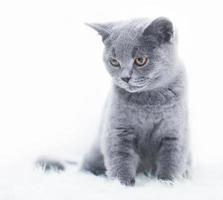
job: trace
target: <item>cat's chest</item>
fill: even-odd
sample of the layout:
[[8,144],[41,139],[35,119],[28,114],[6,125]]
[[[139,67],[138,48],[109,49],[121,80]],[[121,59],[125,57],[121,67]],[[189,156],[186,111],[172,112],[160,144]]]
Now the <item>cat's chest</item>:
[[128,104],[125,106],[123,106],[123,112],[126,113],[126,119],[130,122],[135,126],[146,131],[147,130],[153,127],[153,125],[160,121],[163,117],[163,112],[165,111],[161,108],[148,106],[136,105],[128,105]]
[[119,100],[113,105],[114,107],[113,119],[118,119],[116,120],[115,120],[117,125],[128,126],[132,127],[137,130],[142,134],[148,134],[154,127],[157,124],[162,120],[169,117],[172,113],[176,111],[177,109],[178,102],[174,101],[171,101],[166,104],[161,104],[163,105],[156,104],[152,105],[148,103],[149,104],[139,104],[129,101],[125,101],[121,100]]
[[109,118],[108,122],[112,128],[117,128],[122,127],[129,128],[127,127],[133,128],[138,131],[142,134],[144,133],[146,134],[152,130],[154,126],[164,119],[170,117],[176,111],[178,106],[180,102],[179,98],[173,95],[173,93],[168,90],[163,91],[159,91],[144,93],[134,94],[126,93],[122,91],[116,90],[112,95],[110,99],[110,106]]

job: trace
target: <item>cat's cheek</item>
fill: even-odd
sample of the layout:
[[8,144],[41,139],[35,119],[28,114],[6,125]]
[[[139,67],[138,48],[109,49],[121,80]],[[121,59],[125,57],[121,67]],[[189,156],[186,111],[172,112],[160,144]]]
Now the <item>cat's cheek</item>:
[[107,66],[106,68],[109,74],[113,79],[117,80],[118,79],[120,75],[119,76],[120,72],[119,74],[120,69],[117,68],[116,70],[115,67],[113,67]]

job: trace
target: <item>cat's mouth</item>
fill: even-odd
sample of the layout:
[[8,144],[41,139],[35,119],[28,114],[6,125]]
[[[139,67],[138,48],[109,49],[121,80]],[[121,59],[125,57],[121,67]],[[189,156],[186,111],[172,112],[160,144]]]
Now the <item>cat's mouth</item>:
[[154,87],[154,83],[155,83],[161,78],[158,76],[156,76],[152,78],[143,78],[143,81],[142,79],[135,81],[129,81],[129,83],[123,83],[123,88],[130,92],[141,92],[146,90],[151,89]]
[[140,92],[144,90],[149,86],[147,84],[142,86],[128,85],[129,86],[125,88],[127,91],[132,92]]
[[120,79],[116,79],[114,80],[115,84],[129,92],[133,93],[136,92],[140,92],[144,91],[149,88],[150,84],[151,84],[152,80],[147,78],[148,79],[138,80],[131,80],[127,83],[123,81]]
[[129,92],[140,92],[144,90],[148,87],[149,83],[147,82],[142,83],[144,84],[137,84],[137,85],[130,82],[128,83],[123,83],[122,82],[121,87]]

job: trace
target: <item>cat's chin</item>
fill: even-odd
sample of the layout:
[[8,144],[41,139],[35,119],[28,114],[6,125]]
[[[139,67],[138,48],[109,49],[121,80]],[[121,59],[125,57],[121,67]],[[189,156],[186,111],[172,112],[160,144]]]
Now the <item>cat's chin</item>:
[[142,88],[129,87],[127,88],[122,88],[128,92],[133,93],[137,93],[145,91],[145,90],[146,89]]
[[147,85],[139,87],[140,86],[134,86],[130,85],[126,86],[118,85],[119,87],[130,93],[136,93],[143,92],[149,90],[148,86]]

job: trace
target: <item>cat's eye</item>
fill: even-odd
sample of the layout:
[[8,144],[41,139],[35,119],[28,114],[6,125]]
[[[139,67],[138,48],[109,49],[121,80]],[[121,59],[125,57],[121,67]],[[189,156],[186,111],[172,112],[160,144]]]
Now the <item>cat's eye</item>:
[[115,67],[120,67],[120,64],[118,60],[114,58],[111,58],[110,60],[110,64]]
[[148,57],[138,57],[134,59],[134,64],[140,67],[142,67],[146,64],[148,63]]

